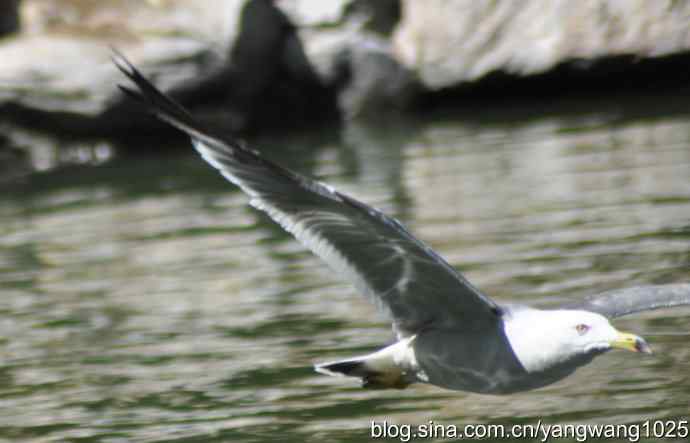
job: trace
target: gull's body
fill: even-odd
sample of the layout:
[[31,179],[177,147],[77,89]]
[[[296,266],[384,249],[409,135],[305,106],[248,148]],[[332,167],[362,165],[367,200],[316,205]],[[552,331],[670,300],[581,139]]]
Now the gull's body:
[[365,386],[377,388],[403,388],[412,383],[423,382],[450,389],[493,394],[507,394],[541,387],[562,379],[598,355],[616,347],[646,353],[650,352],[646,342],[638,336],[617,331],[607,319],[647,309],[690,304],[690,284],[635,288],[607,294],[558,310],[541,310],[523,306],[500,306],[477,289],[429,247],[411,235],[400,223],[377,210],[327,186],[276,165],[234,141],[217,138],[204,131],[185,110],[159,91],[123,58],[119,57],[115,64],[139,87],[139,92],[120,87],[129,95],[145,103],[156,116],[190,135],[195,148],[204,159],[250,196],[251,205],[265,212],[375,303],[392,322],[398,342],[371,354],[316,366],[317,371],[331,375],[346,375],[361,378]]
[[[373,387],[392,387],[401,388],[416,382],[423,382],[449,389],[489,394],[506,394],[539,388],[557,381],[569,375],[579,367],[588,363],[596,356],[616,346],[648,352],[648,346],[638,337],[622,333],[611,327],[605,318],[595,313],[576,310],[541,310],[523,306],[506,306],[496,320],[478,328],[435,328],[431,327],[411,336],[402,336],[398,342],[373,354],[338,362],[317,365],[317,371],[332,375],[339,373],[362,377],[366,385]],[[578,346],[576,326],[587,323],[601,338],[590,342],[581,348],[568,349],[570,345]],[[357,367],[348,366],[362,362]]]

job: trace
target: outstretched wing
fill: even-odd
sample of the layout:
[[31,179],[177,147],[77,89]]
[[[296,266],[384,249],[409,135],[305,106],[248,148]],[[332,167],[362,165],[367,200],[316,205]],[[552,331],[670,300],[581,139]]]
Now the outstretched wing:
[[668,284],[670,285],[647,286],[635,287],[609,291],[563,307],[569,309],[578,309],[595,312],[610,318],[614,318],[643,311],[674,307],[675,306],[690,305],[690,284]]
[[412,236],[399,222],[368,206],[323,184],[276,165],[234,141],[217,138],[202,129],[187,111],[157,89],[119,53],[114,60],[119,69],[138,87],[139,92],[120,86],[125,93],[145,103],[157,117],[188,134],[194,146],[204,159],[251,197],[250,204],[266,213],[313,252],[354,284],[358,290],[373,300],[381,310],[390,317],[398,334],[406,336],[427,327],[462,329],[472,327],[484,327],[495,322],[500,312],[499,307],[474,287],[430,248]]

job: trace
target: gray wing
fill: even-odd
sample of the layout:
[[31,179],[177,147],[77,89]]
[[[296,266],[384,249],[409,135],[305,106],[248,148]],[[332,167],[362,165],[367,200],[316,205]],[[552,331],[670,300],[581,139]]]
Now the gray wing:
[[569,309],[578,309],[595,312],[610,318],[614,318],[643,311],[686,305],[690,305],[690,284],[668,284],[670,285],[647,286],[635,287],[605,292],[563,307]]
[[413,334],[424,327],[453,328],[484,327],[495,323],[500,313],[499,307],[474,287],[430,248],[412,236],[399,222],[368,206],[323,184],[300,175],[272,163],[234,141],[217,138],[202,130],[186,110],[159,91],[120,55],[114,62],[138,87],[140,93],[120,86],[125,93],[145,103],[156,116],[188,134],[194,146],[204,159],[251,197],[250,204],[266,213],[334,269],[341,273],[393,320],[396,331],[401,335]]

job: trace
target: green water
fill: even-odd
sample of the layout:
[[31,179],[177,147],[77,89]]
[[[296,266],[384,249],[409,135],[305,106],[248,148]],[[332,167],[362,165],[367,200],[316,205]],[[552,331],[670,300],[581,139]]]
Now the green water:
[[[609,353],[566,380],[540,390],[506,397],[481,396],[416,385],[404,391],[365,391],[353,381],[322,376],[312,371],[311,364],[370,351],[393,340],[389,326],[353,289],[264,216],[246,205],[246,198],[184,147],[172,154],[144,157],[118,156],[102,165],[58,168],[1,187],[0,216],[0,442],[147,442],[368,441],[371,420],[402,424],[437,423],[460,425],[479,423],[635,423],[653,419],[688,420],[690,399],[690,343],[680,332],[690,332],[690,308],[661,311],[616,320],[616,326],[647,337],[656,354],[650,357],[619,351]],[[675,116],[621,119],[604,112],[491,120],[491,124],[450,115],[420,120],[348,126],[318,134],[254,140],[267,157],[319,178],[396,216],[498,302],[525,302],[547,307],[617,287],[690,281],[690,116]]]

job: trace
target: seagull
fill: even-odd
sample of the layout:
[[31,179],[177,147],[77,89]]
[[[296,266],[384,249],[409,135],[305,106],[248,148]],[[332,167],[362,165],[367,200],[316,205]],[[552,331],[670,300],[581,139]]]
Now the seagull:
[[371,300],[392,323],[397,341],[373,353],[315,365],[315,370],[323,374],[358,378],[366,389],[403,388],[415,383],[425,383],[448,389],[487,394],[508,394],[539,388],[561,380],[603,353],[616,348],[646,354],[652,353],[643,337],[617,330],[609,320],[639,311],[690,304],[690,283],[631,288],[609,292],[555,309],[539,309],[523,305],[497,304],[473,285],[431,248],[411,234],[400,222],[376,209],[327,185],[277,165],[232,138],[213,135],[199,124],[190,113],[154,86],[122,54],[115,52],[113,62],[137,88],[118,85],[125,94],[145,105],[152,114],[188,135],[193,146],[202,158],[248,195],[250,205],[264,212]]

